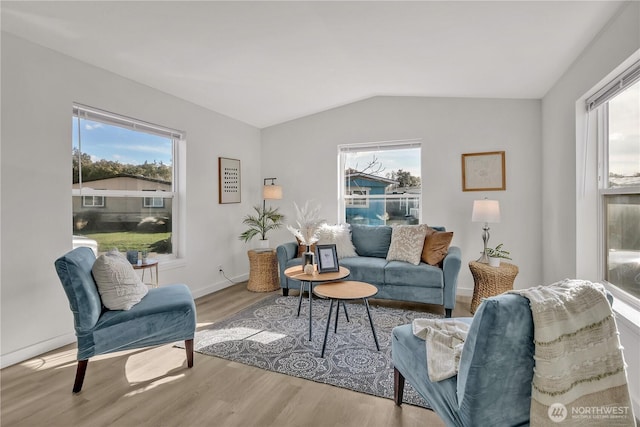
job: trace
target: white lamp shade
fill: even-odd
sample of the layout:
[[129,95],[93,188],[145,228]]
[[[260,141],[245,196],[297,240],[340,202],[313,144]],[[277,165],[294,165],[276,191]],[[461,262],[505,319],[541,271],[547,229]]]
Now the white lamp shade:
[[500,212],[499,202],[496,200],[492,200],[484,199],[482,200],[475,200],[473,205],[472,218],[472,222],[499,223],[501,219]]
[[278,185],[264,185],[263,188],[263,199],[268,200],[277,200],[282,199],[283,196],[282,187]]

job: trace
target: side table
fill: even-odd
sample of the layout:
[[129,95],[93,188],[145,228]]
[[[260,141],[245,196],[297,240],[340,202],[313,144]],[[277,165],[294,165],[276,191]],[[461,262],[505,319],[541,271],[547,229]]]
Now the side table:
[[[145,271],[146,269],[150,269],[150,276],[153,281],[149,285],[156,288],[159,286],[158,270],[158,266],[159,262],[157,259],[150,259],[145,262],[138,264],[132,264],[133,270],[142,270],[142,275],[141,280],[144,281]],[[153,271],[152,267],[155,267],[155,277]]]
[[473,315],[483,299],[497,295],[513,289],[513,283],[519,271],[517,266],[509,263],[501,262],[500,267],[493,267],[487,264],[471,261],[469,265],[474,281],[474,291],[470,307],[470,311]]
[[279,289],[278,272],[277,258],[275,249],[267,250],[249,250],[248,254],[250,265],[249,277],[247,289],[254,292],[269,292]]

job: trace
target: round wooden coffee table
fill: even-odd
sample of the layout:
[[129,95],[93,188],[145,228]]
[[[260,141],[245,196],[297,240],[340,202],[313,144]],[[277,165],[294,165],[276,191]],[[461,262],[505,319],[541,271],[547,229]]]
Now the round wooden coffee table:
[[300,316],[301,304],[305,285],[306,283],[309,295],[309,342],[312,338],[312,297],[314,284],[318,283],[334,281],[340,280],[346,278],[350,273],[349,269],[340,266],[338,272],[317,273],[317,266],[315,266],[314,274],[307,274],[302,270],[303,266],[294,266],[286,269],[284,273],[286,277],[296,280],[301,281],[297,316]]
[[347,320],[349,321],[344,304],[344,300],[351,300],[362,299],[366,308],[373,335],[377,350],[380,350],[368,302],[368,298],[374,296],[378,291],[376,287],[367,283],[356,281],[340,281],[331,283],[320,284],[315,287],[314,291],[318,296],[330,298],[331,301],[326,326],[321,356],[324,357],[329,327],[331,320],[331,314],[334,301],[338,302],[337,307],[334,333],[337,333],[338,316],[341,302],[342,302]]

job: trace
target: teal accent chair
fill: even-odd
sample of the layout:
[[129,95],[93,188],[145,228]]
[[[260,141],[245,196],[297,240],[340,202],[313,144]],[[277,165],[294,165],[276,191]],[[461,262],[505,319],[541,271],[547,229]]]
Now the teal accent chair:
[[78,348],[77,353],[78,362],[73,394],[81,391],[89,359],[95,355],[158,345],[185,340],[188,368],[193,367],[193,341],[196,324],[196,310],[193,298],[188,287],[183,284],[179,284],[150,289],[146,296],[129,310],[109,310],[103,307],[97,287],[92,274],[92,268],[96,258],[92,250],[86,247],[79,247],[69,252],[55,261],[55,267],[68,299],[73,316]]
[[[534,326],[529,301],[523,296],[506,293],[483,300],[473,318],[457,318],[471,325],[461,355],[458,375],[434,383],[429,380],[425,341],[413,335],[411,324],[395,327],[392,332],[392,359],[394,366],[394,397],[396,405],[401,405],[405,378],[431,406],[447,426],[529,426],[531,393],[534,365]],[[608,303],[613,304],[613,296],[607,292]]]

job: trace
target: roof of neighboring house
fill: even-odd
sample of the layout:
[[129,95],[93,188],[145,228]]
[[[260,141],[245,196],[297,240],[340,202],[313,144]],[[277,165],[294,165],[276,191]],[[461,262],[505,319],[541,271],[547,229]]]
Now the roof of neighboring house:
[[349,180],[351,179],[360,178],[364,179],[383,183],[388,184],[398,184],[398,181],[387,178],[382,177],[364,173],[362,172],[350,172],[345,175],[345,179]]

